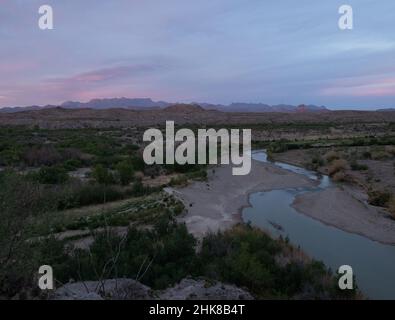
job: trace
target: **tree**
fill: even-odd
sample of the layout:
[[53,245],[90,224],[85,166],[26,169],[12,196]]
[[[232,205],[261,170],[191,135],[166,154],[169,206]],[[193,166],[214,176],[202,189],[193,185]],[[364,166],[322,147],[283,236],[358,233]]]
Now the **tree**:
[[130,159],[131,163],[136,171],[143,171],[145,167],[145,163],[142,157],[136,156],[132,156]]
[[35,257],[35,252],[31,250],[31,244],[28,240],[33,236],[33,227],[35,222],[40,219],[44,218],[44,213],[54,209],[54,206],[50,198],[46,197],[42,187],[35,181],[27,180],[13,172],[9,171],[0,175],[0,274],[0,296],[5,295],[5,296],[12,297],[22,289],[31,285],[34,278],[33,273],[37,272],[40,261],[36,262]]
[[59,166],[53,166],[51,167],[42,167],[39,171],[37,175],[37,178],[40,183],[45,184],[61,184],[65,183],[68,179],[69,177],[65,169]]
[[93,170],[92,175],[96,181],[100,184],[107,185],[113,183],[113,179],[114,180],[112,175],[108,170],[108,169],[104,167],[100,164],[97,164]]
[[114,182],[114,178],[112,174],[110,173],[108,169],[99,164],[97,165],[96,165],[92,173],[93,176],[98,183],[104,185],[103,200],[104,203],[108,202],[107,201],[107,189],[106,187],[110,184]]
[[133,180],[134,174],[134,169],[132,165],[129,161],[123,161],[119,163],[118,163],[116,167],[116,169],[118,173],[120,181],[122,185],[127,185]]

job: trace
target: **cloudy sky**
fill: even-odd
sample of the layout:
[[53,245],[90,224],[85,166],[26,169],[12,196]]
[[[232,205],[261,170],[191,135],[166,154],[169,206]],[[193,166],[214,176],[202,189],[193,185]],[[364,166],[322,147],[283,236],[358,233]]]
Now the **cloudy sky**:
[[[0,107],[40,104],[57,104],[67,100],[87,101],[92,98],[117,97],[150,97],[156,100],[223,103],[240,102],[253,102],[326,105],[335,108],[355,107],[362,109],[385,107],[395,107],[395,0],[389,0],[297,0],[114,0],[0,0]],[[338,27],[338,8],[343,4],[351,4],[354,10],[354,30],[341,31]],[[52,5],[54,12],[54,30],[43,31],[38,28],[38,8],[44,4]]]

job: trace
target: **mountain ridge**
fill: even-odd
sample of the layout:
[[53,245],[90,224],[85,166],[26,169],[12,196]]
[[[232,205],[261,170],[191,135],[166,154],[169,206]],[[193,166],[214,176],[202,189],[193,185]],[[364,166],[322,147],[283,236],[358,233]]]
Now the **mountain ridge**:
[[301,104],[297,106],[284,104],[272,105],[261,103],[255,103],[235,102],[228,105],[205,103],[172,103],[164,101],[155,101],[150,98],[123,98],[115,98],[93,99],[87,102],[71,101],[66,101],[59,105],[53,105],[39,106],[35,105],[23,107],[6,107],[0,109],[0,113],[12,113],[24,111],[40,110],[59,107],[67,109],[95,109],[100,110],[121,108],[125,109],[140,110],[165,109],[171,106],[179,105],[183,105],[183,111],[190,106],[196,110],[196,105],[206,110],[214,110],[226,112],[326,112],[331,111],[324,106],[308,105]]

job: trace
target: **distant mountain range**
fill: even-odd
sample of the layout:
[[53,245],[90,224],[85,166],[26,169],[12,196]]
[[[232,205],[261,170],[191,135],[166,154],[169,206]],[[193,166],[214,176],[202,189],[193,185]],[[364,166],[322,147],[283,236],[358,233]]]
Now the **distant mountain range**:
[[394,112],[395,110],[395,108],[388,108],[384,109],[379,109],[375,111],[384,112]]
[[89,101],[85,103],[69,101],[62,103],[64,104],[59,105],[64,108],[83,108],[100,109],[123,108],[133,109],[144,108],[163,108],[171,105],[172,104],[167,102],[161,101],[156,102],[149,98],[137,98],[133,99],[125,98],[111,98],[109,99],[94,99]]
[[326,107],[322,106],[308,105],[300,105],[298,106],[281,104],[279,105],[269,105],[261,103],[233,103],[229,105],[220,105],[200,104],[206,109],[211,109],[228,112],[321,112],[330,111]]
[[[108,99],[94,99],[87,102],[66,101],[59,106],[54,105],[38,106],[16,107],[9,107],[0,109],[0,112],[10,113],[59,107],[67,109],[80,109],[84,108],[95,109],[108,109],[121,108],[138,110],[155,109],[161,109],[169,107],[173,105],[177,105],[177,103],[171,103],[163,101],[154,101],[149,98],[112,98]],[[192,103],[191,106],[200,106],[204,109],[209,110],[216,110],[226,112],[326,112],[330,110],[323,106],[307,105],[301,105],[297,106],[281,104],[279,105],[271,105],[260,103],[233,103],[229,105],[202,103]]]

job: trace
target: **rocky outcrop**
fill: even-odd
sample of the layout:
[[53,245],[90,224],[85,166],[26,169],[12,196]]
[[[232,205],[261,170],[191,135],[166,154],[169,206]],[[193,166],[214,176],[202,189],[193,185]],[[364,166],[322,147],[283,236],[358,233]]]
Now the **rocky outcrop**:
[[92,281],[69,283],[56,290],[50,299],[57,300],[150,300],[154,299],[165,300],[253,300],[252,295],[248,292],[233,285],[224,284],[216,281],[197,280],[186,278],[175,286],[162,291],[155,291],[144,285],[132,279],[113,279],[100,281]]
[[253,298],[250,293],[233,285],[224,284],[220,282],[211,282],[203,280],[183,279],[181,282],[173,287],[159,293],[159,298],[163,300],[252,300]]
[[108,279],[110,280],[96,281],[92,281],[69,283],[56,290],[51,299],[56,300],[142,300],[153,299],[154,297],[152,290],[148,287],[132,279]]

